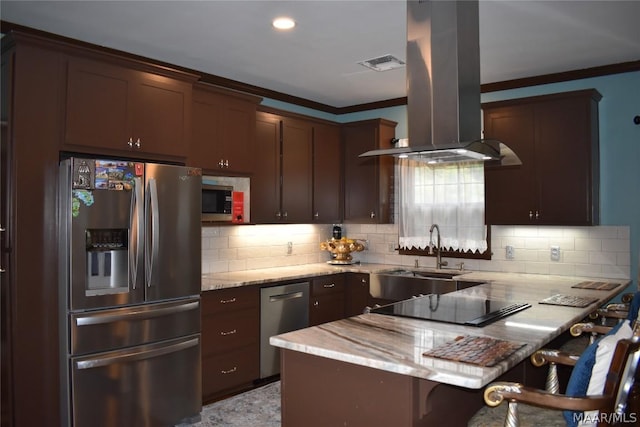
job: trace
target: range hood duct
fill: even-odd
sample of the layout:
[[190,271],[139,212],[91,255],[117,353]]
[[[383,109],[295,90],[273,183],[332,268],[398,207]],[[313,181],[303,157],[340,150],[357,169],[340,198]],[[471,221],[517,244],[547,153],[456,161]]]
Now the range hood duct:
[[409,146],[370,151],[359,155],[363,157],[389,155],[421,159],[430,163],[436,163],[485,160],[485,164],[504,165],[522,164],[516,154],[500,141],[481,139],[480,63],[479,42],[479,6],[477,1],[408,1],[407,3],[407,46],[406,51],[408,134]]

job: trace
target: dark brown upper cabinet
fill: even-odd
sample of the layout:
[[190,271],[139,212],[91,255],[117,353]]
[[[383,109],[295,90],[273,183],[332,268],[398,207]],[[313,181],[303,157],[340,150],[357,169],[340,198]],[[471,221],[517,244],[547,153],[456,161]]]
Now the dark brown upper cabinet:
[[256,147],[255,152],[256,160],[252,182],[251,203],[252,223],[310,223],[312,219],[312,158],[312,123],[295,118],[259,111],[256,120]]
[[231,91],[209,85],[199,83],[194,85],[193,100],[193,128],[191,144],[187,163],[191,166],[200,167],[205,173],[218,174],[252,174],[255,160],[254,152],[255,148],[256,108],[261,98]]
[[391,141],[394,136],[397,123],[384,119],[375,119],[348,123],[342,126],[344,149],[344,221],[362,223],[389,223],[393,221],[393,208],[392,204],[393,186],[393,171],[394,161],[392,157],[388,156],[362,158],[357,156],[365,152],[376,149],[391,148]]
[[504,141],[520,158],[523,165],[499,168],[485,167],[485,181],[486,223],[494,225],[597,225],[599,221],[599,160],[598,105],[601,95],[594,89],[487,103],[482,105],[484,113],[484,137]]
[[340,137],[340,130],[339,125],[314,123],[313,128],[313,223],[336,223],[342,221],[342,149]]
[[192,93],[192,86],[195,76],[175,72],[170,75],[158,74],[146,70],[140,70],[118,63],[99,59],[70,56],[68,60],[66,98],[66,114],[63,149],[101,155],[122,155],[131,157],[184,159],[187,155],[190,137]]

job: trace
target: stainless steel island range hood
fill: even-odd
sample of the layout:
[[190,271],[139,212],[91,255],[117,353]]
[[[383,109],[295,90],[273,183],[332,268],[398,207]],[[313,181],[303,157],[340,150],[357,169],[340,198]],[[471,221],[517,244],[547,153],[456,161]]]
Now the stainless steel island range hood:
[[369,151],[359,157],[387,155],[402,157],[410,156],[433,163],[480,160],[499,165],[516,165],[521,163],[518,157],[502,141],[481,139],[480,63],[479,46],[479,6],[477,1],[408,1],[407,2],[407,46],[406,51],[408,134],[409,146]]

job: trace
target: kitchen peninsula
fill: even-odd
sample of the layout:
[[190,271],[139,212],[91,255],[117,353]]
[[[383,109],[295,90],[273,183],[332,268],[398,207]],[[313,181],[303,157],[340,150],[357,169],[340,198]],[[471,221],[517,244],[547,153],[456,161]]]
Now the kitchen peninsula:
[[[484,386],[497,379],[523,382],[543,387],[539,381],[547,372],[542,368],[533,368],[528,359],[533,352],[558,337],[574,323],[579,321],[595,308],[623,291],[629,280],[609,280],[620,285],[608,291],[572,288],[587,278],[483,272],[465,273],[465,279],[483,281],[488,283],[459,291],[461,295],[528,303],[531,307],[481,328],[368,313],[272,337],[271,344],[281,348],[282,412],[283,426],[324,426],[331,425],[380,426],[465,425],[470,416],[483,405],[482,394]],[[521,346],[506,358],[492,366],[481,366],[424,356],[424,353],[463,336],[482,337],[506,341]],[[594,298],[598,300],[584,308],[541,304],[540,301],[555,294]]]

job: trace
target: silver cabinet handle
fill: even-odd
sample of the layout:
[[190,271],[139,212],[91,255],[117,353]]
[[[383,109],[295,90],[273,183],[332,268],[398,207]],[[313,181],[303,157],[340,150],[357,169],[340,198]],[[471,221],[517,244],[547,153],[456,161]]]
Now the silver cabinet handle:
[[331,288],[335,287],[335,283],[330,283],[332,284],[324,284],[323,287],[326,288]]
[[314,219],[318,219],[319,217],[319,212],[316,211],[314,214]]
[[532,220],[533,218],[533,211],[530,210],[529,213],[529,219]]
[[283,218],[286,219],[288,217],[288,213],[286,210],[283,214]]
[[221,331],[220,334],[221,336],[225,336],[232,335],[237,333],[237,331],[238,330],[234,329],[233,330],[225,332],[226,331]]
[[228,370],[221,370],[220,373],[223,374],[228,374],[233,373],[237,371],[237,367],[235,365],[232,369]]
[[535,215],[536,220],[540,219],[539,218],[539,212],[537,209]]
[[234,303],[236,302],[236,298],[235,297],[227,300],[220,300],[220,303],[223,304]]
[[127,142],[127,144],[131,149],[133,146],[133,140],[130,136],[130,138]]
[[277,219],[280,219],[281,217],[282,216],[280,211],[277,211],[275,215]]
[[137,138],[137,140],[134,145],[135,145],[135,147],[139,149],[141,146],[141,142],[140,138]]
[[373,219],[374,219],[376,215],[375,212],[371,211],[370,214],[370,218]]
[[5,232],[6,230],[4,227],[0,226],[0,232]]
[[6,272],[6,270],[2,268],[0,268],[0,273],[2,273]]
[[313,305],[315,306],[313,307],[318,307],[319,305],[319,301],[315,301]]

